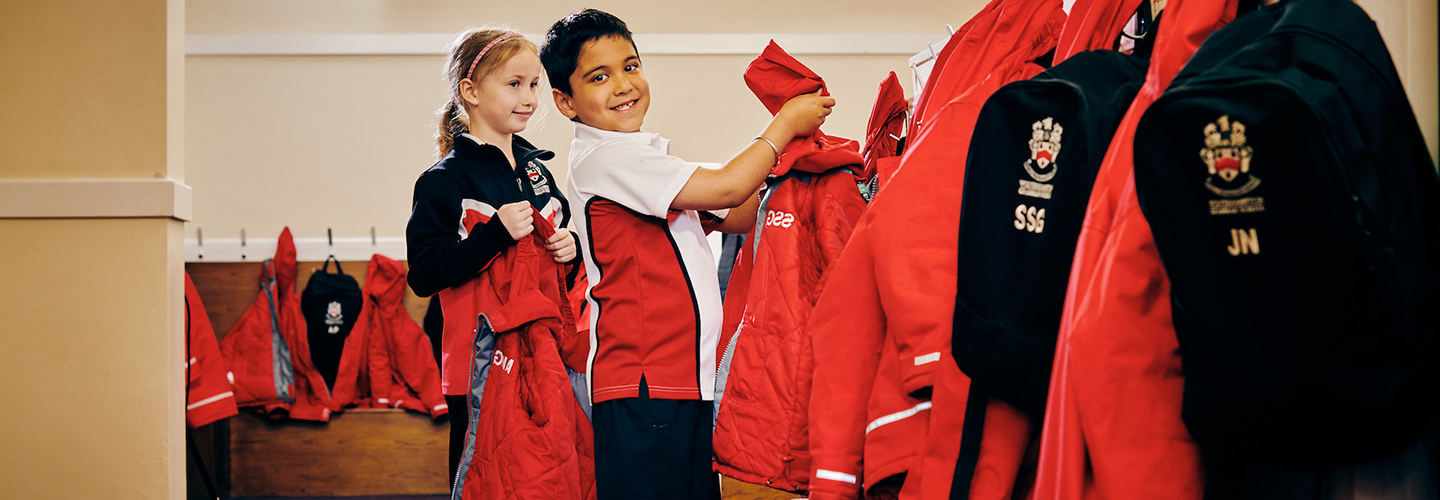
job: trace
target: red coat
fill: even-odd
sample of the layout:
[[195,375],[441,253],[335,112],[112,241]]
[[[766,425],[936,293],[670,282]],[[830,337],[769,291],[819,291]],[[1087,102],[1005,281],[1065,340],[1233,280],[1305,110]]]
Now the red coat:
[[290,418],[327,422],[332,411],[329,393],[324,381],[311,362],[306,333],[306,324],[300,310],[300,299],[294,288],[297,269],[295,248],[291,234],[287,226],[278,239],[275,257],[265,261],[257,298],[220,342],[221,351],[231,366],[236,400],[239,407],[262,407],[263,411],[277,418],[287,414]]
[[221,354],[212,325],[188,272],[185,276],[187,379],[186,423],[191,428],[197,428],[237,414],[237,408],[230,380],[229,364]]
[[370,261],[363,290],[364,303],[354,328],[346,339],[334,388],[332,409],[338,412],[348,407],[373,408],[399,408],[427,413],[436,418],[449,412],[441,392],[439,374],[429,339],[408,314],[403,303],[406,287],[406,272],[402,263],[376,253]]
[[[715,471],[740,480],[796,492],[808,490],[810,467],[808,435],[810,389],[814,363],[806,321],[821,289],[824,271],[839,255],[866,203],[858,188],[860,164],[859,143],[818,133],[792,142],[771,174],[772,184],[764,196],[762,219],[750,235],[727,288],[726,323],[719,354],[722,376],[728,371],[722,395],[717,394],[718,410],[713,443]],[[793,96],[825,88],[822,80],[772,42],[747,70],[745,80],[772,112]]]
[[899,139],[905,132],[904,128],[908,113],[908,105],[899,81],[894,72],[890,72],[880,85],[877,98],[867,123],[865,144],[862,153],[865,168],[860,177],[871,183],[869,196],[873,197],[894,173],[898,169],[900,160]]
[[1117,130],[1095,182],[1076,249],[1061,324],[1043,431],[1035,496],[1036,500],[1125,499],[1201,499],[1203,490],[1198,451],[1180,417],[1184,378],[1171,318],[1169,285],[1135,194],[1133,171],[1133,138],[1138,119],[1160,94],[1206,38],[1234,18],[1238,0],[1172,0],[1166,8],[1145,84]]
[[[559,347],[575,335],[575,321],[565,284],[565,266],[554,262],[543,246],[554,229],[535,211],[535,232],[496,258],[479,276],[463,285],[477,310],[485,311],[468,360],[471,374],[469,399],[471,420],[456,484],[460,499],[595,499],[592,428],[572,389]],[[481,349],[493,340],[493,349]]]
[[[1065,18],[1059,0],[996,0],[962,28],[940,78],[929,85],[930,118],[910,137],[900,168],[858,223],[849,245],[831,271],[826,289],[812,316],[816,369],[812,399],[811,448],[814,460],[811,498],[855,498],[884,478],[866,476],[872,463],[888,463],[918,454],[925,445],[932,453],[931,468],[910,466],[903,493],[919,493],[925,498],[948,498],[969,384],[948,356],[955,287],[958,210],[970,133],[983,101],[1003,84],[1038,73],[1039,67],[1026,63],[1052,49]],[[900,390],[905,397],[924,399],[937,378],[956,382],[935,388],[927,438],[914,433],[896,440],[896,446],[873,450],[866,443],[881,438],[875,434],[895,425],[871,427],[893,416],[921,414],[920,403],[906,407],[913,399],[871,396],[873,390]],[[1004,498],[1014,484],[1000,473],[992,483],[977,475],[971,498]],[[887,386],[876,379],[886,342],[894,343],[899,379]],[[868,404],[886,400],[897,406],[878,411]],[[949,367],[942,377],[936,377],[936,366]],[[947,89],[960,89],[948,96],[939,93]]]

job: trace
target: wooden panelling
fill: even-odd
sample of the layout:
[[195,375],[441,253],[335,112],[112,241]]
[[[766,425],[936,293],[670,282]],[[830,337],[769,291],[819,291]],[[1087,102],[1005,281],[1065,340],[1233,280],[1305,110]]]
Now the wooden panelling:
[[396,410],[370,410],[352,409],[333,416],[328,424],[289,421],[269,421],[245,412],[230,420],[230,474],[231,494],[238,497],[255,496],[341,496],[443,494],[449,491],[447,468],[449,421],[437,423],[424,415]]

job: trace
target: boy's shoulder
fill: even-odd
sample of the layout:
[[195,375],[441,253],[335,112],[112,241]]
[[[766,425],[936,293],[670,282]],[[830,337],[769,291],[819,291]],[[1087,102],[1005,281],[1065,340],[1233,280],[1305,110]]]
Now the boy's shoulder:
[[658,154],[668,155],[670,140],[654,133],[643,131],[626,133],[600,130],[591,127],[577,126],[571,154],[571,168],[593,163],[602,164],[631,161]]

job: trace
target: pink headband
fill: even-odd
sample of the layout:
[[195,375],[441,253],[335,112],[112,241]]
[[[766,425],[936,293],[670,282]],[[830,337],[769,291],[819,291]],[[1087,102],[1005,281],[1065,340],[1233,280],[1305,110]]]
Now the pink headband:
[[470,66],[465,78],[468,79],[472,78],[474,69],[478,63],[490,49],[499,43],[507,39],[519,37],[523,38],[521,34],[513,32],[508,32],[499,36],[498,36],[486,45],[477,55]]

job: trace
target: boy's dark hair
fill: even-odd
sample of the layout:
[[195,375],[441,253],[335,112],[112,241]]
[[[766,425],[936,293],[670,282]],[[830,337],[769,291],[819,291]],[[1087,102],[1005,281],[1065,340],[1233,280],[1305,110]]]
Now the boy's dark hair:
[[539,51],[539,56],[546,71],[551,87],[571,96],[571,90],[569,79],[576,69],[580,52],[583,46],[590,41],[611,36],[618,36],[634,45],[632,35],[623,21],[608,13],[594,9],[586,9],[571,14],[554,23],[546,33],[544,44]]

